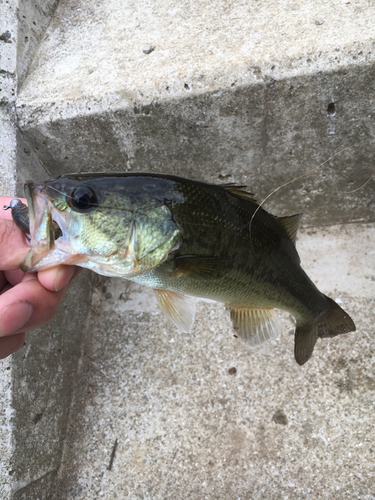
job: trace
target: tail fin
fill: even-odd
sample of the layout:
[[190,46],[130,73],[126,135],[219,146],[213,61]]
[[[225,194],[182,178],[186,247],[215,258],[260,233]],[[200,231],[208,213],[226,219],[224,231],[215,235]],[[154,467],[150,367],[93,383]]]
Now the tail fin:
[[303,324],[297,322],[295,334],[295,358],[298,364],[302,365],[308,361],[311,356],[318,337],[323,338],[331,337],[357,330],[355,324],[347,313],[331,299],[326,297],[328,302],[326,311],[324,315],[319,317],[315,323]]

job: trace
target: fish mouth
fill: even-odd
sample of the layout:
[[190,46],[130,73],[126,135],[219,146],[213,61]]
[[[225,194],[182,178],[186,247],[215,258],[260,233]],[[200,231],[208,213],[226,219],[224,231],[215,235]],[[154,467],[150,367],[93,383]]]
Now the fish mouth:
[[[54,206],[45,191],[46,187],[44,184],[40,184],[29,181],[25,183],[25,194],[27,199],[29,212],[30,242],[32,248],[28,253],[21,267],[22,271],[33,271],[59,264],[61,261],[61,251],[57,259],[53,253],[56,253],[56,241],[66,235],[66,223],[60,213]],[[51,257],[46,259],[47,255]]]

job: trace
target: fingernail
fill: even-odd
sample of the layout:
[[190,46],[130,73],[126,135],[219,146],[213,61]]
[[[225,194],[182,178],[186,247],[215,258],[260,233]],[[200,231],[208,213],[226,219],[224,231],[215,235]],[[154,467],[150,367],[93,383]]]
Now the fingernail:
[[55,279],[55,290],[56,292],[60,290],[66,286],[70,281],[73,277],[75,271],[75,267],[60,266]]
[[34,310],[31,304],[27,302],[21,302],[12,304],[5,308],[1,316],[0,321],[0,335],[7,335],[17,331],[27,324],[31,318],[33,314]]

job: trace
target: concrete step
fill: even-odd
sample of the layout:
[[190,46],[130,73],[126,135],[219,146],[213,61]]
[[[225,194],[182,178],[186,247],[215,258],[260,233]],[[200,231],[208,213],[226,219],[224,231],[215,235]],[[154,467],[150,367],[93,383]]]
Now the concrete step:
[[[288,315],[283,315],[284,331],[281,338],[254,352],[234,343],[228,315],[221,305],[200,301],[195,329],[190,336],[179,334],[158,311],[152,292],[121,280],[98,280],[92,304],[89,273],[81,275],[52,324],[27,335],[25,348],[1,363],[0,497],[6,500],[98,498],[288,498],[372,498],[373,437],[374,267],[374,105],[375,93],[374,36],[375,6],[364,0],[347,1],[225,2],[105,1],[46,0],[33,4],[25,2],[1,4],[0,34],[10,31],[11,39],[0,39],[0,145],[1,193],[13,195],[16,180],[39,179],[74,171],[145,171],[173,173],[205,181],[247,183],[261,200],[284,183],[327,162],[314,173],[278,191],[264,206],[277,215],[305,212],[298,245],[305,268],[323,291],[340,301],[356,321],[358,333],[320,342],[311,361],[301,369],[293,360],[293,326]],[[118,443],[111,470],[107,469],[115,439]]]
[[[118,498],[145,499],[207,498],[211,499],[256,498],[370,498],[373,493],[374,389],[375,338],[373,325],[375,320],[375,227],[370,225],[347,225],[302,232],[297,243],[304,268],[321,289],[337,301],[355,320],[358,332],[318,342],[312,359],[301,368],[294,360],[294,323],[288,313],[282,313],[283,331],[280,338],[255,350],[248,349],[234,339],[228,313],[222,304],[198,300],[196,324],[191,334],[182,334],[158,310],[153,291],[119,279],[102,279],[97,283],[89,325],[84,342],[82,362],[75,381],[75,390],[58,489],[60,498],[105,499]],[[111,471],[108,467],[116,439],[117,447]],[[362,248],[362,258],[358,260],[358,247]],[[236,367],[236,375],[227,371]]]
[[282,184],[327,162],[320,170],[280,191],[270,202],[271,211],[287,213],[306,212],[305,224],[323,225],[360,220],[374,220],[373,180],[358,193],[356,189],[362,186],[374,172],[374,117],[375,76],[373,31],[375,7],[364,0],[349,3],[317,1],[261,3],[256,1],[230,4],[224,0],[212,3],[149,1],[83,1],[78,4],[72,0],[60,4],[41,44],[18,97],[17,112],[24,137],[36,147],[52,175],[77,171],[140,171],[169,172],[214,182],[226,180],[249,184],[261,199]]
[[[62,449],[72,393],[71,380],[80,354],[81,338],[86,321],[90,300],[89,280],[83,274],[69,292],[54,321],[44,328],[28,334],[23,349],[13,356],[0,361],[0,499],[5,500],[47,498],[51,491],[61,459]],[[22,185],[16,181],[43,176],[43,170],[33,147],[27,143],[19,130],[16,109],[17,91],[22,82],[57,1],[42,0],[34,3],[18,1],[0,2],[0,194],[12,196],[22,192]]]

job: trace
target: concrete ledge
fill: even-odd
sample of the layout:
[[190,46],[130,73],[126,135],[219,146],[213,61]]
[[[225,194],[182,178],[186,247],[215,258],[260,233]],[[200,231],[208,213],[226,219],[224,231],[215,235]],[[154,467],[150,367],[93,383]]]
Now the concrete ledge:
[[[71,398],[71,381],[81,353],[81,342],[90,303],[90,280],[84,272],[69,292],[54,321],[45,328],[27,334],[25,346],[15,355],[0,362],[0,498],[4,500],[48,498],[53,490],[53,486],[61,461]],[[0,183],[1,194],[8,195],[23,194],[22,181],[47,175],[41,167],[36,149],[28,145],[18,128],[15,107],[18,87],[27,71],[35,50],[48,23],[54,2],[20,2],[1,2],[0,9]],[[73,309],[72,302],[78,305]]]
[[[360,192],[350,193],[364,184],[373,175],[374,155],[373,101],[375,94],[374,36],[375,8],[365,2],[328,4],[324,2],[283,3],[261,4],[257,2],[229,5],[223,0],[212,5],[187,2],[170,5],[162,1],[129,3],[112,0],[104,4],[100,2],[66,2],[59,7],[21,91],[17,106],[20,126],[26,139],[37,148],[53,174],[76,171],[152,171],[174,173],[215,182],[228,180],[248,184],[261,200],[278,186],[316,167],[343,149],[348,148],[315,174],[291,185],[270,200],[269,208],[277,213],[306,212],[305,225],[326,225],[357,220],[374,221],[373,180]],[[146,44],[156,48],[147,54]]]
[[[84,344],[85,355],[75,381],[76,387],[57,496],[69,499],[125,498],[138,499],[197,499],[312,498],[316,499],[371,498],[373,494],[374,441],[375,437],[373,424],[375,380],[373,376],[375,303],[373,291],[375,279],[374,226],[353,224],[302,232],[297,244],[304,267],[321,289],[339,302],[353,316],[358,332],[318,342],[312,359],[302,368],[293,360],[294,324],[288,314],[283,314],[283,332],[280,338],[256,350],[247,349],[233,337],[228,313],[222,304],[198,301],[196,324],[191,334],[181,334],[162,316],[152,291],[118,279],[102,279],[95,288],[92,314]],[[111,471],[107,469],[116,438],[119,442]],[[230,367],[237,367],[236,375],[227,373]],[[358,259],[358,243],[363,257]]]
[[[196,328],[190,336],[180,335],[157,311],[153,293],[122,281],[97,279],[93,304],[87,274],[78,280],[52,324],[28,335],[25,347],[10,360],[1,361],[0,446],[0,495],[3,500],[129,498],[304,498],[373,498],[373,449],[374,275],[374,226],[366,223],[375,221],[374,175],[375,7],[364,0],[331,3],[320,1],[288,2],[191,2],[83,0],[28,2],[5,5],[5,16],[0,16],[0,33],[11,31],[11,44],[0,40],[1,193],[13,194],[16,180],[49,178],[40,163],[53,175],[77,171],[162,171],[214,182],[247,183],[260,200],[285,182],[308,171],[340,152],[315,174],[280,190],[265,207],[277,215],[305,212],[305,230],[298,243],[306,270],[324,292],[341,302],[357,323],[358,333],[320,343],[311,361],[302,369],[293,361],[293,325],[288,315],[283,315],[284,335],[272,344],[253,352],[234,343],[227,313],[221,305],[200,301]],[[119,440],[111,471],[107,469],[115,438]],[[326,230],[321,226],[344,223]],[[235,365],[236,375],[227,373]]]
[[18,19],[17,32],[18,38],[17,69],[18,89],[21,85],[30,67],[30,64],[36,52],[50,22],[59,0],[39,0],[36,2],[31,2],[27,0],[18,0],[18,4],[17,15]]

